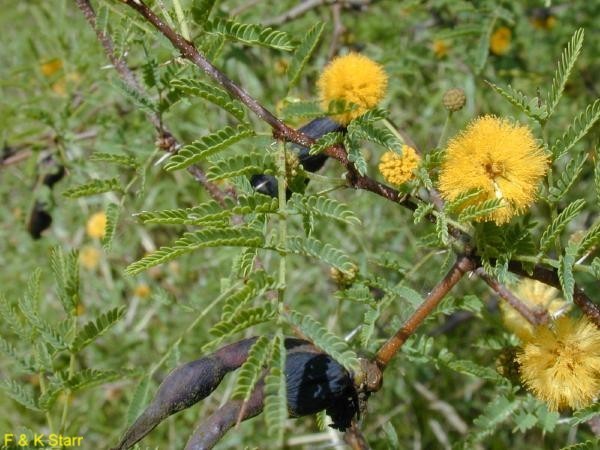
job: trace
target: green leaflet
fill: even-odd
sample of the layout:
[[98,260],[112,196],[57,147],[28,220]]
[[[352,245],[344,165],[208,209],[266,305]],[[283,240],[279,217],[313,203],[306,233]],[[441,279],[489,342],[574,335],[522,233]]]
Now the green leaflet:
[[221,160],[214,163],[207,172],[207,176],[210,181],[213,181],[241,176],[247,176],[260,173],[268,174],[272,174],[276,173],[276,168],[272,157],[268,154],[252,153],[253,154],[239,156]]
[[347,369],[350,373],[357,374],[360,372],[360,363],[356,354],[348,345],[345,341],[329,331],[322,325],[314,319],[297,311],[292,310],[288,318],[289,322],[293,325],[298,327],[305,336],[318,347],[328,354]]
[[105,333],[122,318],[125,312],[125,306],[115,308],[101,315],[94,320],[88,322],[80,329],[71,345],[71,351],[75,353],[78,352]]
[[264,369],[268,364],[271,354],[271,342],[266,336],[260,336],[251,348],[247,358],[243,365],[239,368],[236,384],[233,390],[232,398],[247,401],[250,397],[255,388],[258,381]]
[[349,209],[347,205],[331,198],[316,195],[304,196],[295,192],[287,203],[291,210],[303,214],[311,214],[335,220],[355,226],[361,223],[359,218]]
[[578,155],[577,158],[571,160],[564,169],[560,173],[554,184],[550,186],[547,198],[548,202],[555,203],[562,199],[574,184],[582,170],[587,157],[586,153]]
[[460,213],[458,219],[461,222],[467,222],[486,216],[495,211],[499,209],[504,207],[502,203],[502,199],[497,199],[493,198],[474,205],[470,205],[464,208]]
[[585,201],[582,199],[578,199],[571,203],[552,221],[544,231],[540,240],[540,249],[539,254],[541,255],[547,252],[568,224],[582,209],[585,205]]
[[220,34],[226,37],[251,45],[258,45],[280,50],[291,51],[295,48],[288,34],[284,32],[254,24],[247,24],[221,19],[214,19],[206,22],[205,29],[209,32]]
[[581,51],[584,37],[584,30],[581,28],[575,32],[561,56],[552,82],[552,86],[546,98],[547,118],[552,115],[561,97],[568,78]]
[[183,147],[173,156],[168,161],[164,167],[166,171],[180,170],[205,159],[217,153],[246,138],[254,135],[254,131],[245,126],[241,125],[234,129],[228,126],[218,131],[203,137],[190,144]]
[[264,413],[269,435],[273,437],[274,441],[274,447],[278,448],[282,446],[283,442],[285,423],[288,417],[286,385],[285,370],[286,352],[284,344],[284,336],[279,329],[273,340],[271,360],[271,368],[268,374],[265,378],[265,402]]
[[241,196],[236,200],[226,197],[224,206],[213,200],[199,205],[192,208],[186,208],[158,211],[143,211],[136,216],[144,223],[163,224],[178,224],[193,225],[208,224],[227,219],[234,215],[244,215],[252,213],[277,213],[278,205],[277,199],[257,193],[253,195]]
[[209,228],[193,232],[186,233],[180,238],[170,247],[162,247],[158,250],[129,265],[124,272],[130,275],[136,274],[151,267],[173,259],[183,254],[205,247],[233,246],[246,247],[259,247],[264,245],[264,238],[262,233],[252,228],[246,227],[242,228]]
[[322,136],[310,147],[309,154],[314,155],[320,153],[324,151],[328,148],[333,146],[344,142],[344,133],[338,132],[331,132]]
[[327,243],[324,243],[312,237],[303,238],[299,237],[289,237],[287,243],[287,250],[290,252],[320,259],[326,263],[347,274],[351,274],[356,268],[356,266],[347,254]]
[[99,162],[105,162],[114,164],[135,169],[139,169],[139,164],[135,157],[131,156],[112,153],[94,152],[96,153],[91,154],[89,158],[90,161]]
[[238,100],[233,98],[224,90],[216,86],[200,80],[183,78],[185,79],[173,79],[170,84],[174,88],[180,90],[186,94],[192,96],[196,96],[204,99],[220,107],[232,115],[240,121],[245,119],[244,105]]
[[562,137],[558,139],[553,145],[551,150],[554,160],[556,160],[567,154],[572,147],[588,133],[600,118],[600,99],[596,99],[593,104],[587,106],[586,109],[578,114],[565,132]]
[[317,47],[320,38],[325,26],[324,22],[317,22],[310,28],[303,39],[298,46],[289,65],[287,72],[289,81],[288,86],[288,90],[295,85],[298,81],[302,71],[313,53]]
[[70,198],[76,198],[100,194],[113,191],[123,193],[123,190],[119,181],[116,177],[109,179],[96,179],[78,186],[69,189],[63,193],[64,196]]
[[546,119],[547,113],[545,105],[539,105],[539,99],[535,98],[530,99],[523,93],[513,88],[509,85],[504,89],[489,81],[485,80],[485,82],[499,94],[531,118],[540,123]]
[[114,238],[119,217],[120,213],[120,206],[114,203],[110,203],[106,209],[106,220],[105,233],[101,240],[102,245],[105,250],[110,250]]
[[0,381],[0,387],[8,396],[26,408],[35,411],[41,411],[41,410],[28,386],[24,386],[14,380],[8,379],[4,379]]

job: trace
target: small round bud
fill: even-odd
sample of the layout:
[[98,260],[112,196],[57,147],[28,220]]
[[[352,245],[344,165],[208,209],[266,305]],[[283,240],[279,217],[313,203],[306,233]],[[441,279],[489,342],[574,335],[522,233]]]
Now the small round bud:
[[299,157],[296,152],[292,151],[288,151],[286,154],[286,175],[288,179],[292,179],[298,175],[298,169],[300,165]]
[[457,88],[453,88],[446,91],[442,99],[444,107],[450,112],[454,112],[458,111],[463,108],[466,102],[466,96],[464,90]]

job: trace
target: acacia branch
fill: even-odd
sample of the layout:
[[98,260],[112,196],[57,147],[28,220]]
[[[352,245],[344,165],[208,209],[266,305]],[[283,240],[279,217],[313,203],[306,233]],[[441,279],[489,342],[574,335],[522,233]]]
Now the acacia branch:
[[503,299],[512,307],[516,310],[531,324],[535,326],[547,323],[549,319],[548,313],[546,310],[536,311],[531,310],[523,301],[516,296],[508,289],[488,274],[485,271],[481,266],[476,271],[477,275],[482,279]]
[[415,331],[435,308],[445,296],[460,280],[466,273],[475,269],[476,265],[474,259],[464,255],[459,257],[453,266],[443,279],[438,283],[419,307],[407,320],[401,328],[396,333],[396,334],[386,341],[378,351],[375,358],[378,366],[383,370],[400,349],[406,341]]
[[[234,97],[238,99],[243,103],[262,120],[272,127],[274,138],[292,142],[304,147],[309,147],[316,141],[303,133],[288,126],[212,64],[196,48],[193,43],[187,40],[171,28],[151,10],[146,5],[142,0],[122,0],[128,5],[139,13],[170,41],[176,49],[180,51],[182,56],[192,62],[223,87]],[[352,187],[369,191],[411,210],[415,210],[417,206],[408,194],[401,194],[398,190],[377,181],[367,176],[359,174],[354,166],[349,160],[345,148],[341,145],[336,145],[325,150],[325,154],[339,161],[347,170],[347,181]],[[596,305],[576,285],[575,290],[574,301],[591,320],[600,328],[600,308]],[[515,263],[508,267],[513,272],[560,288],[556,271],[549,271],[541,266],[536,266],[532,275],[523,270],[514,272]],[[458,239],[469,237],[454,227],[449,225],[448,229],[451,235]],[[428,219],[435,222],[435,217],[429,214]],[[546,282],[549,278],[552,282]],[[86,0],[75,0],[79,2]]]

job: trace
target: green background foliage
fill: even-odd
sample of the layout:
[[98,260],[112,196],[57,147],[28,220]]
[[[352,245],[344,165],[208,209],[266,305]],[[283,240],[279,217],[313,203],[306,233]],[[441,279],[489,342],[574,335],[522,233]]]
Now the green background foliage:
[[[234,171],[277,172],[277,153],[269,128],[213,86],[198,70],[180,60],[168,41],[118,1],[94,1],[100,26],[112,34],[117,55],[125,57],[150,94],[143,98],[121,83],[91,30],[71,0],[8,2],[0,17],[6,39],[0,49],[0,117],[3,152],[24,152],[23,161],[0,167],[0,290],[2,294],[1,357],[0,432],[48,431],[48,421],[68,434],[84,436],[84,448],[103,448],[118,441],[124,429],[135,419],[170,369],[244,336],[276,334],[280,328],[278,308],[264,312],[270,293],[277,289],[278,243],[272,240],[279,203],[252,195],[245,178],[224,176]],[[382,109],[428,154],[427,165],[439,163],[438,144],[447,116],[440,99],[447,88],[460,87],[467,93],[466,107],[452,116],[445,131],[451,137],[476,115],[490,113],[527,122],[556,158],[553,177],[530,215],[502,229],[478,223],[473,228],[487,268],[506,281],[511,281],[503,262],[517,255],[558,267],[567,299],[574,279],[598,302],[600,267],[597,251],[585,267],[574,262],[597,244],[600,179],[598,140],[599,90],[599,2],[551,2],[556,25],[548,30],[532,26],[544,2],[379,1],[364,9],[343,9],[339,51],[359,50],[384,65],[391,81]],[[441,214],[437,225],[421,221],[412,213],[368,192],[341,188],[343,170],[332,160],[312,181],[305,194],[326,192],[331,201],[296,194],[288,203],[288,249],[285,294],[288,321],[329,350],[347,367],[356,363],[354,350],[373,352],[406,319],[455,260],[441,229],[457,214]],[[481,281],[463,280],[386,369],[383,389],[372,398],[362,428],[372,448],[559,448],[595,438],[586,421],[551,412],[494,368],[514,339],[500,324],[496,299]],[[330,7],[318,8],[277,28],[285,33],[264,33],[259,27],[240,27],[225,20],[245,2],[219,0],[205,23],[200,1],[182,1],[193,41],[217,67],[294,127],[307,122],[292,110],[317,98],[315,82],[329,55],[333,30]],[[159,426],[142,445],[182,449],[196,423],[234,393],[243,398],[248,390],[230,374],[212,396]],[[199,161],[223,189],[232,186],[249,196],[220,208],[183,167]],[[228,433],[217,448],[269,447],[273,440],[259,417]],[[144,111],[158,112],[171,131],[188,147],[165,164]],[[234,18],[238,23],[265,24],[297,3],[293,1],[260,1]],[[558,88],[551,85],[561,51],[580,27],[586,31],[581,53],[568,80],[558,72]],[[54,223],[41,240],[32,240],[25,227],[32,205],[42,198],[50,205]],[[383,150],[381,136],[362,129],[368,140],[360,148],[364,171],[383,182],[375,167]],[[50,155],[67,168],[67,176],[50,191],[42,184],[42,158]],[[500,25],[512,29],[511,49],[503,56],[488,54],[489,35]],[[108,211],[110,232],[102,242],[85,234],[86,220],[97,211]],[[188,231],[179,257],[152,267],[145,263],[158,248],[171,245]],[[314,416],[286,422],[285,440],[319,432]],[[78,268],[77,255],[68,252],[92,246],[101,253],[97,269]],[[360,275],[352,287],[336,285],[329,267]],[[552,116],[537,104],[538,92],[551,106],[564,78],[564,93]],[[247,226],[234,232],[223,229],[233,215],[246,215]],[[256,246],[264,269],[245,279]],[[242,310],[246,315],[239,330],[223,314]],[[437,39],[448,43],[448,55],[439,58],[431,48]],[[273,402],[266,411],[269,428],[281,419]],[[57,59],[63,67],[47,76],[43,64]],[[165,1],[172,22],[179,27],[172,1]],[[486,81],[502,89],[520,108],[505,100]],[[141,283],[150,287],[150,297],[135,295]],[[340,340],[362,325],[348,346]],[[297,59],[288,51],[303,40]],[[193,211],[158,213],[152,212],[196,207]],[[426,186],[429,178],[421,174],[418,186]],[[568,238],[586,235],[578,245]],[[527,95],[510,94],[509,86]]]

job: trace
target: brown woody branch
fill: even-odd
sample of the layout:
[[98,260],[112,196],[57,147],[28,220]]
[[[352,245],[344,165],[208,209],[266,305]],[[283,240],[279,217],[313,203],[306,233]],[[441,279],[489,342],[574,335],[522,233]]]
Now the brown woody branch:
[[539,310],[533,311],[520,299],[516,296],[508,289],[488,274],[485,271],[481,266],[476,271],[477,275],[482,279],[503,299],[512,307],[516,310],[530,323],[535,326],[547,323],[549,316],[547,310]]
[[[303,133],[288,126],[274,115],[242,88],[231,80],[204,57],[196,48],[193,43],[182,37],[151,11],[142,0],[122,0],[128,5],[139,13],[170,41],[181,53],[183,57],[191,61],[222,86],[233,96],[242,102],[262,120],[271,126],[275,138],[295,143],[304,147],[310,147],[315,141]],[[325,150],[325,154],[339,161],[347,169],[347,181],[352,187],[369,191],[412,210],[416,209],[416,205],[409,196],[398,191],[369,177],[358,174],[355,167],[348,159],[347,153],[343,146],[337,145]],[[532,275],[523,270],[519,263],[509,265],[509,269],[515,273],[556,286],[560,286],[556,272],[537,265]],[[575,287],[574,301],[590,319],[600,328],[600,308],[591,301],[580,288]],[[462,233],[452,227],[448,227],[450,232],[456,238],[462,237]],[[429,220],[436,220],[430,215]],[[520,271],[512,270],[521,267]]]
[[464,255],[459,257],[453,266],[443,279],[438,283],[419,307],[408,319],[400,329],[387,341],[382,346],[378,351],[376,355],[376,361],[381,370],[384,370],[388,363],[395,355],[406,341],[429,315],[446,295],[460,280],[466,273],[475,269],[476,265],[473,258]]

